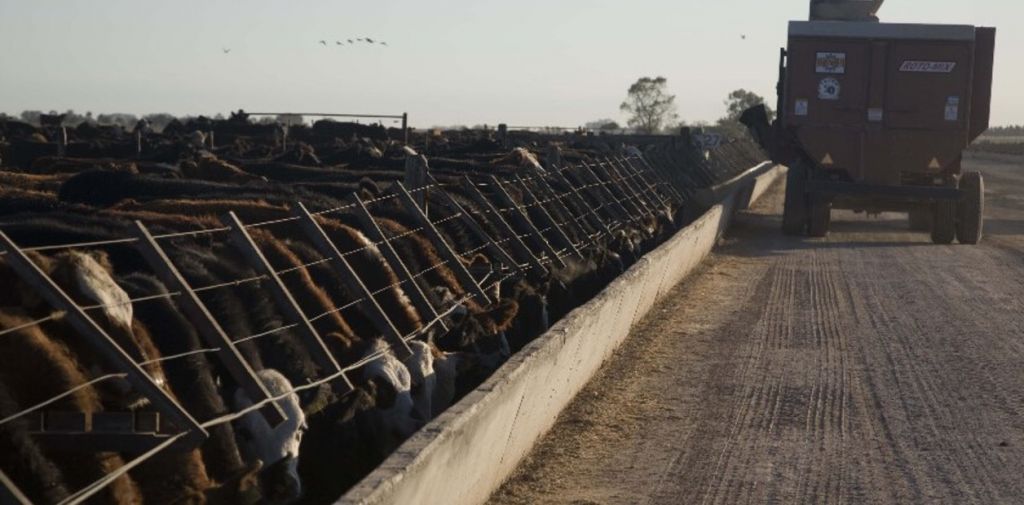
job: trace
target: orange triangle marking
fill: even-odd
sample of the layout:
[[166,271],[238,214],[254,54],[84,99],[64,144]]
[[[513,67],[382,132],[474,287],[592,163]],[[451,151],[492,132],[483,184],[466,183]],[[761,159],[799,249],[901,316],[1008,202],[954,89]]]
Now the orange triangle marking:
[[826,166],[830,166],[834,164],[834,161],[830,154],[831,153],[826,153],[826,154],[822,160],[821,159],[821,164]]
[[941,165],[938,159],[933,157],[931,161],[928,166],[931,169],[941,169]]

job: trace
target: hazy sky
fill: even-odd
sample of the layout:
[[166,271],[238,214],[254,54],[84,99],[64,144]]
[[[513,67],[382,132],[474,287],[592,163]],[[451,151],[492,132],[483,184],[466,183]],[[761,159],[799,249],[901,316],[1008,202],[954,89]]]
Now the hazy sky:
[[[15,113],[28,109],[142,113],[209,114],[237,109],[306,112],[409,113],[413,126],[495,123],[573,126],[598,118],[620,118],[618,108],[630,83],[642,75],[665,75],[678,99],[680,117],[688,121],[716,119],[724,113],[723,99],[731,89],[746,87],[774,101],[778,48],[784,44],[788,19],[805,19],[808,0],[500,0],[304,0],[300,1],[242,0],[0,0],[0,111]],[[1024,123],[1024,69],[1019,63],[1024,45],[1024,3],[1019,0],[889,0],[880,13],[885,21],[958,23],[998,26],[994,124]],[[336,47],[333,40],[368,37],[389,42],[390,46]]]

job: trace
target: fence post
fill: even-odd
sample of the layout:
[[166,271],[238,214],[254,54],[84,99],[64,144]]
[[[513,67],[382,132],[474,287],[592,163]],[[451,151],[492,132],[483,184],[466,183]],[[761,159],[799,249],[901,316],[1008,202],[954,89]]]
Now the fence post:
[[409,143],[409,138],[408,117],[408,113],[403,113],[402,116],[403,144],[408,145]]
[[468,270],[458,255],[444,239],[424,212],[417,205],[413,198],[401,183],[396,183],[399,199],[405,208],[416,220],[429,240],[433,243],[439,254],[450,264],[454,274],[467,291],[471,293],[481,301],[483,305],[489,305],[491,302],[485,291],[480,287],[476,280]]
[[[405,291],[418,311],[430,320],[437,319],[438,314],[395,249],[361,199],[355,196],[356,206],[356,214],[363,226],[364,232],[369,236],[370,240],[381,245],[378,248],[392,267],[402,284],[410,286]],[[446,332],[449,327],[440,319],[439,323]]]
[[[239,386],[243,389],[254,404],[272,397],[265,386],[239,352],[234,344],[214,317],[151,234],[146,226],[140,221],[135,221],[137,235],[140,252],[169,291],[178,291],[180,295],[177,300],[184,314],[196,328],[210,346],[218,348],[217,355]],[[277,402],[271,402],[261,410],[268,423],[276,427],[287,418]]]
[[[453,212],[460,214],[460,219],[469,229],[469,231],[485,244],[485,248],[491,253],[496,260],[512,269],[518,269],[518,262],[506,251],[495,242],[494,240],[466,210],[462,205],[455,201],[447,191],[442,190],[437,192]],[[438,183],[431,175],[430,179],[433,184],[437,185]]]
[[[573,194],[571,190],[559,195],[552,187],[544,176],[532,178],[533,185],[539,192],[541,196],[547,197],[549,202],[553,203],[559,210],[574,218],[570,221],[575,230],[585,236],[589,236],[593,232],[597,231],[599,227],[591,226],[587,213],[578,214],[568,207],[565,202],[565,198],[569,197]],[[581,221],[588,221],[582,224]]]
[[563,175],[561,169],[557,169],[552,171],[553,176],[567,186],[570,190],[570,195],[581,209],[584,209],[585,213],[590,216],[588,220],[595,228],[609,236],[612,234],[611,228],[605,222],[597,211],[579,192],[578,188],[567,178]]
[[648,171],[638,169],[633,165],[629,157],[625,157],[617,159],[617,163],[623,173],[627,174],[627,176],[637,178],[636,185],[649,195],[649,201],[657,208],[662,208],[671,200],[674,195],[664,190],[659,190],[658,185],[650,180]]
[[343,253],[337,247],[314,217],[302,202],[296,202],[293,208],[293,215],[300,217],[300,226],[316,248],[326,259],[331,259],[334,267],[342,278],[348,291],[363,301],[359,303],[374,325],[384,336],[391,346],[399,359],[404,360],[413,355],[403,336],[390,320],[369,289],[362,281]]
[[215,131],[211,130],[208,135],[209,145],[210,150],[216,149],[215,148]]
[[[625,160],[626,165],[635,172],[645,173],[644,178],[651,187],[662,186],[664,192],[668,194],[668,197],[676,199],[679,203],[683,203],[685,200],[682,195],[675,188],[668,177],[659,170],[648,163],[644,156],[639,157],[626,157]],[[645,167],[637,167],[633,160],[638,158]]]
[[414,197],[417,205],[424,213],[429,215],[427,204],[428,170],[429,172],[428,162],[425,156],[417,154],[405,157],[404,187],[418,190]]
[[555,250],[523,211],[521,207],[516,203],[495,176],[490,176],[489,180],[495,189],[494,194],[498,199],[511,213],[514,221],[522,228],[526,230],[535,246],[551,257],[553,263],[561,267],[565,267],[565,263],[560,258]]
[[58,156],[62,157],[66,156],[66,152],[68,143],[68,136],[66,127],[61,126],[59,130],[58,147]]
[[615,177],[606,167],[606,162],[599,161],[588,167],[600,177],[610,183],[607,187],[628,209],[631,216],[638,219],[647,214],[647,209],[636,200],[636,195],[632,194],[629,187]]
[[639,226],[643,225],[641,217],[634,211],[626,207],[624,202],[628,203],[625,197],[620,199],[609,187],[613,181],[602,179],[587,163],[583,162],[579,165],[581,174],[590,179],[594,185],[598,188],[597,191],[605,195],[605,197],[610,199],[610,208],[615,210],[617,214],[617,220],[622,221],[630,221]]
[[193,446],[197,446],[209,435],[177,402],[155,383],[145,370],[137,363],[78,305],[4,233],[0,230],[0,249],[7,252],[6,261],[13,270],[54,308],[64,312],[68,322],[82,338],[86,339],[99,353],[110,366],[125,372],[128,380],[136,391],[144,395],[156,406],[171,419],[177,428],[190,432],[185,438]]
[[[341,368],[306,315],[235,213],[232,211],[221,217],[221,222],[230,229],[230,241],[256,272],[267,277],[270,281],[268,287],[278,307],[290,323],[296,325],[299,334],[310,356],[320,368],[324,375],[331,376],[341,372]],[[341,396],[355,389],[346,374],[341,373],[343,381],[335,383],[332,389]]]
[[506,123],[502,123],[498,125],[497,132],[497,139],[503,148],[507,148],[509,144],[508,141],[508,127]]
[[31,502],[10,479],[1,469],[0,471],[0,505],[31,505]]
[[[511,244],[512,250],[526,263],[530,266],[528,275],[535,279],[539,279],[548,273],[547,269],[526,245],[516,231],[503,217],[498,210],[483,194],[467,176],[463,180],[463,184],[467,189],[471,197],[479,206],[483,208],[485,213],[489,213],[494,217],[493,222],[504,232],[508,235],[507,241]],[[534,270],[539,273],[533,274]]]
[[544,206],[543,201],[534,194],[520,177],[516,174],[515,178],[524,195],[528,205],[535,205],[538,209],[541,219],[552,230],[555,240],[559,246],[570,251],[583,259],[583,255],[579,250],[574,243]]
[[605,157],[605,170],[609,173],[612,178],[617,179],[618,184],[626,195],[632,195],[635,202],[638,202],[638,207],[642,207],[647,213],[652,214],[657,212],[657,205],[638,184],[633,180],[637,175],[628,176],[620,169],[616,159]]

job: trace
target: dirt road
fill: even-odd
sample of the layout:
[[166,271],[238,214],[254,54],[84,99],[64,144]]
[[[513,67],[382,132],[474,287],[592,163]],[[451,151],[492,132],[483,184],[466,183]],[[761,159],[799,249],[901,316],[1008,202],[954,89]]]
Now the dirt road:
[[777,188],[755,209],[740,216],[729,237],[704,270],[686,282],[645,320],[618,354],[561,417],[557,425],[491,502],[495,504],[723,504],[808,503],[892,504],[899,503],[1024,503],[1024,159],[1017,162],[970,160],[967,166],[985,173],[989,200],[988,234],[982,246],[932,246],[925,234],[907,232],[906,216],[888,215],[876,219],[836,211],[831,237],[820,240],[784,238],[780,235],[781,188]]

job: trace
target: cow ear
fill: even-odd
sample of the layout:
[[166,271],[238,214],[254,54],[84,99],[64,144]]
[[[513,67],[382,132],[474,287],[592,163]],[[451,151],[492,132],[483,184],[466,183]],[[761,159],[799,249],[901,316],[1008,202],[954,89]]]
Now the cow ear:
[[377,408],[385,410],[391,408],[396,403],[398,392],[397,390],[391,383],[375,378],[369,381],[375,386],[376,394],[376,404]]
[[518,312],[519,307],[516,301],[509,299],[503,299],[492,308],[486,312],[487,317],[491,319],[497,327],[496,333],[508,329]]
[[263,502],[263,498],[261,490],[259,475],[263,465],[261,461],[256,460],[245,468],[229,478],[220,486],[211,490],[207,497],[209,503],[236,503],[248,505],[253,505]]

